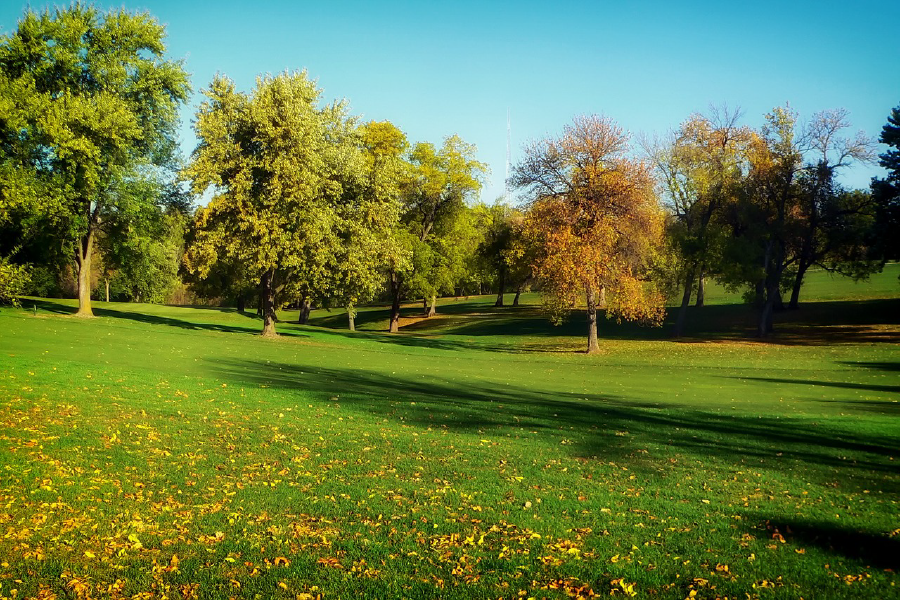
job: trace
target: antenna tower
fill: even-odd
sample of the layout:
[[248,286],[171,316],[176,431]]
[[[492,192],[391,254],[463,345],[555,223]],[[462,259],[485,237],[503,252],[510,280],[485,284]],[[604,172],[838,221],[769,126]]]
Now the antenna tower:
[[504,198],[507,202],[509,199],[509,188],[510,166],[510,113],[508,107],[507,114],[507,129],[506,164],[504,186]]

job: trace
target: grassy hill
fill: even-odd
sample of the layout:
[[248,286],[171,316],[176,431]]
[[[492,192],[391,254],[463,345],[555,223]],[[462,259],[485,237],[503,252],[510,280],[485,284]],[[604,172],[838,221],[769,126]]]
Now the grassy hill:
[[406,306],[400,335],[383,334],[388,314],[381,306],[361,309],[356,334],[346,331],[346,314],[316,310],[310,326],[281,322],[277,341],[259,338],[260,321],[232,310],[96,303],[96,320],[72,319],[73,301],[29,299],[21,309],[0,309],[0,597],[254,598],[563,598],[613,595],[662,598],[885,598],[896,594],[900,552],[900,426],[900,288],[897,264],[869,282],[855,283],[820,272],[811,274],[802,309],[778,314],[775,339],[752,340],[753,311],[720,289],[709,290],[707,307],[692,312],[689,338],[675,343],[663,330],[602,323],[600,356],[583,355],[583,316],[554,328],[540,315],[537,296],[528,295],[522,307],[493,308],[493,298],[444,299],[437,318],[419,320],[420,306]]

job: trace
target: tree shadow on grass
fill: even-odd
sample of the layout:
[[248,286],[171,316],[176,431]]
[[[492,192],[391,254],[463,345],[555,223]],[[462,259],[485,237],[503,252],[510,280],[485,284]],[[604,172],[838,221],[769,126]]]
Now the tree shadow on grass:
[[[261,327],[249,327],[212,323],[204,323],[193,320],[185,320],[139,312],[125,311],[94,305],[92,309],[95,316],[121,319],[154,325],[161,325],[175,327],[188,330],[204,330],[231,333],[260,334]],[[39,310],[58,314],[71,315],[75,313],[77,309],[71,306],[46,300],[30,300],[29,304],[34,304]],[[282,335],[293,337],[309,337],[305,334],[295,331],[278,331]],[[224,312],[220,309],[212,308],[217,312]]]
[[869,369],[883,371],[896,372],[900,371],[900,362],[891,361],[881,362],[855,362],[843,361],[839,363],[849,366]]
[[[551,444],[559,444],[562,438],[574,438],[573,450],[579,457],[612,460],[627,458],[635,465],[638,451],[654,445],[666,447],[666,458],[670,452],[688,452],[697,456],[740,464],[748,462],[792,474],[800,470],[813,481],[865,486],[869,489],[900,489],[900,466],[890,461],[898,452],[900,440],[897,436],[861,436],[799,420],[712,413],[680,405],[648,402],[609,394],[577,394],[538,390],[522,386],[477,382],[461,384],[432,377],[405,377],[358,369],[321,368],[269,362],[217,361],[207,364],[216,377],[244,385],[253,384],[297,392],[324,401],[338,402],[344,407],[424,427],[440,427],[467,433],[495,432],[525,437],[537,434]],[[662,465],[648,465],[647,468],[659,470]]]
[[840,382],[813,380],[787,379],[781,378],[748,377],[735,377],[744,381],[757,381],[782,384],[802,385],[830,387],[870,391],[882,393],[900,393],[900,385],[887,385],[865,384],[846,382]]
[[[455,336],[423,335],[407,334],[401,329],[400,333],[395,334],[327,329],[322,328],[317,330],[318,335],[337,337],[347,339],[363,339],[374,342],[397,346],[435,350],[458,351],[473,352],[471,351],[501,352],[515,354],[523,354],[536,353],[543,354],[560,351],[556,349],[543,346],[535,347],[512,342],[508,344],[476,342]],[[571,347],[565,352],[574,352]]]
[[[805,303],[800,310],[777,312],[774,336],[758,340],[762,344],[791,345],[830,345],[872,343],[900,343],[900,298],[856,301],[837,301]],[[421,307],[406,305],[402,311],[401,332],[418,335],[450,335],[476,338],[480,337],[513,338],[519,336],[535,338],[586,338],[585,312],[576,309],[559,325],[552,324],[537,306],[531,305],[512,307],[495,307],[482,301],[461,301],[457,304],[445,303],[438,307],[438,317],[429,319],[421,319]],[[692,343],[755,339],[756,310],[748,304],[729,304],[692,307],[686,336],[678,340]],[[606,311],[600,310],[599,332],[601,339],[620,340],[670,340],[677,310],[670,307],[662,327],[652,327],[606,318]],[[388,310],[372,307],[357,316],[357,328],[364,329],[387,325]],[[336,330],[346,328],[346,316],[342,311],[335,314],[312,319],[311,324]],[[509,350],[509,346],[503,345],[497,348]]]
[[770,538],[777,533],[784,537],[786,542],[802,547],[816,547],[822,550],[840,555],[857,562],[864,566],[882,569],[900,569],[900,539],[889,537],[885,534],[857,530],[834,522],[799,518],[791,518],[767,517],[758,513],[749,513],[744,516],[748,521],[757,523],[756,530],[762,529],[766,530],[766,537]]
[[[785,385],[818,386],[832,388],[857,390],[882,394],[900,394],[900,385],[886,385],[863,383],[842,382],[777,378],[751,377],[736,377],[735,379],[746,381],[756,381]],[[893,396],[891,400],[824,399],[816,398],[810,399],[816,402],[835,404],[839,404],[847,409],[886,415],[895,415],[900,414],[900,403]]]

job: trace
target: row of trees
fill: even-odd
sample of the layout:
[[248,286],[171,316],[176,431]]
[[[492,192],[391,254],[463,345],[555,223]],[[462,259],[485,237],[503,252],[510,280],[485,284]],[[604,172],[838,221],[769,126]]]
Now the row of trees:
[[340,102],[320,107],[320,92],[304,72],[261,78],[251,94],[240,93],[226,77],[214,80],[197,115],[196,130],[200,143],[184,173],[196,194],[213,193],[210,203],[198,212],[185,262],[189,273],[200,280],[227,279],[235,292],[245,293],[258,285],[265,335],[273,335],[277,306],[298,299],[306,311],[311,304],[347,306],[352,329],[354,306],[371,300],[389,279],[393,306],[390,330],[397,331],[401,298],[409,294],[431,299],[431,312],[437,294],[452,289],[460,280],[472,241],[466,201],[478,192],[485,167],[475,159],[475,148],[452,135],[438,148],[427,142],[409,148],[405,135],[389,122],[359,123]]
[[[772,332],[772,315],[790,291],[789,307],[797,308],[804,275],[814,265],[862,278],[897,253],[899,112],[893,112],[880,140],[894,148],[881,158],[891,175],[868,190],[842,190],[835,176],[850,164],[874,159],[873,143],[860,134],[848,135],[848,114],[840,110],[818,113],[803,127],[788,106],[772,110],[759,130],[739,125],[739,114],[725,109],[691,117],[667,138],[642,140],[638,152],[625,132],[607,117],[577,117],[560,135],[528,144],[509,181],[524,202],[520,208],[476,203],[486,171],[473,146],[452,135],[440,145],[409,142],[401,130],[389,122],[360,122],[342,102],[323,104],[320,91],[304,72],[261,77],[252,92],[240,92],[227,77],[217,76],[205,91],[194,125],[199,143],[186,165],[179,161],[174,137],[177,109],[191,91],[182,64],[164,59],[163,29],[152,17],[120,11],[105,14],[77,5],[50,13],[26,13],[17,30],[0,42],[0,297],[23,293],[27,278],[68,263],[74,267],[81,316],[91,315],[92,272],[131,300],[160,301],[183,280],[199,295],[233,300],[240,309],[255,299],[263,318],[263,335],[275,335],[276,309],[296,302],[304,322],[312,305],[347,308],[351,330],[357,305],[379,298],[391,302],[390,331],[398,331],[401,301],[420,298],[425,316],[433,315],[438,295],[483,290],[487,281],[503,303],[503,292],[533,284],[543,292],[547,312],[556,320],[575,307],[587,307],[589,352],[597,349],[597,308],[604,305],[609,316],[660,325],[668,297],[682,294],[674,333],[683,334],[692,297],[702,304],[704,282],[711,277],[746,294],[759,308],[758,335]],[[209,203],[194,213],[191,198],[208,197]]]
[[701,303],[704,277],[712,276],[734,289],[745,289],[759,308],[758,335],[763,337],[772,331],[772,313],[783,305],[782,293],[790,292],[789,308],[797,309],[804,276],[813,265],[861,279],[882,266],[879,258],[885,256],[876,223],[878,204],[868,192],[843,190],[836,180],[837,173],[851,164],[874,160],[874,143],[863,134],[845,135],[849,125],[846,110],[831,110],[815,114],[805,127],[798,125],[798,116],[786,106],[766,115],[764,126],[757,131],[738,124],[739,113],[725,110],[693,116],[667,139],[645,142],[644,147],[660,175],[661,189],[671,211],[669,243],[677,259],[674,268],[683,293],[675,328],[676,336],[683,332],[692,294],[696,292]]

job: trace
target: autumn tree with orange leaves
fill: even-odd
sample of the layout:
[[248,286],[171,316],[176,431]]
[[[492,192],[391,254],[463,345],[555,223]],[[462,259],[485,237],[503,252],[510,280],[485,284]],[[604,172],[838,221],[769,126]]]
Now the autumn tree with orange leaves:
[[659,325],[664,317],[664,298],[646,277],[647,269],[661,245],[663,234],[663,215],[654,192],[654,182],[648,166],[628,156],[629,136],[608,117],[582,116],[566,127],[560,137],[541,140],[526,146],[524,159],[514,168],[510,183],[526,193],[530,204],[525,229],[538,248],[533,266],[545,298],[545,305],[555,317],[575,306],[583,293],[587,310],[588,332],[588,353],[599,351],[597,331],[597,308],[601,298],[605,298],[607,316]]

